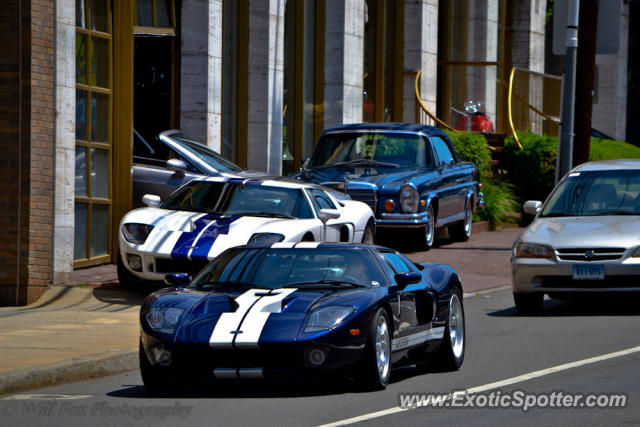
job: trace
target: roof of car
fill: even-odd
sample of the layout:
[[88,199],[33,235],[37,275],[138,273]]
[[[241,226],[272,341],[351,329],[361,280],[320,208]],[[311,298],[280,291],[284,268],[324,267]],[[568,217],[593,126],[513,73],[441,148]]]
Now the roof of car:
[[347,124],[325,129],[322,134],[335,132],[354,131],[394,131],[422,133],[429,136],[438,136],[447,135],[441,130],[434,126],[411,123],[402,123],[393,122],[389,123],[365,123]]
[[359,249],[376,248],[383,248],[382,246],[370,244],[366,244],[343,242],[281,242],[283,243],[267,244],[263,245],[257,244],[237,246],[236,248],[245,249],[249,248],[254,249],[258,248],[261,249],[294,249],[298,250],[317,249],[355,250]]
[[573,169],[571,172],[600,171],[611,170],[636,170],[640,169],[640,159],[618,159],[616,160],[611,160],[595,161],[582,164]]

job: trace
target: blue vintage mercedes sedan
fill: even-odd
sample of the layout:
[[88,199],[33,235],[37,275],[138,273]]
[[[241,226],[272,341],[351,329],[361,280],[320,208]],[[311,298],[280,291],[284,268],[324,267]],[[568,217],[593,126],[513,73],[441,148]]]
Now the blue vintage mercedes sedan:
[[424,249],[432,247],[437,228],[448,227],[452,239],[466,241],[470,237],[473,210],[485,204],[480,189],[478,169],[475,164],[461,161],[446,133],[435,127],[408,123],[379,123],[375,124],[350,124],[328,129],[322,133],[311,158],[305,161],[302,170],[293,176],[298,179],[315,183],[343,191],[352,198],[369,204],[375,214],[377,227],[413,228],[421,231],[418,235]]

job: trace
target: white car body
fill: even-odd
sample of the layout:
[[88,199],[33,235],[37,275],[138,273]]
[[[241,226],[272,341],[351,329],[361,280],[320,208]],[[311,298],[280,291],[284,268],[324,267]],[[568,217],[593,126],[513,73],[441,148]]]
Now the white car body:
[[[142,281],[162,281],[166,274],[184,272],[192,274],[229,247],[247,244],[256,233],[276,233],[285,236],[278,245],[288,245],[305,240],[305,245],[312,245],[322,241],[333,242],[344,241],[362,243],[368,223],[373,228],[373,213],[366,203],[350,200],[339,200],[327,189],[311,184],[274,180],[219,177],[211,177],[192,181],[189,185],[198,182],[215,182],[295,189],[300,189],[313,214],[311,218],[284,218],[246,215],[238,216],[224,216],[208,213],[150,207],[135,209],[124,216],[119,227],[119,238],[121,261],[129,274]],[[320,210],[311,199],[313,191],[320,191],[330,199],[334,206],[333,219],[327,219],[326,226],[320,218]],[[126,238],[122,228],[130,223],[153,226],[143,243],[133,243]],[[136,256],[141,258],[141,266],[133,269],[130,261]]]
[[[640,292],[640,283],[637,279],[640,275],[640,159],[628,159],[585,163],[573,169],[553,191],[543,206],[538,200],[525,202],[525,212],[536,214],[535,219],[514,242],[511,260],[512,272],[512,285],[516,306],[522,312],[537,312],[542,306],[542,298],[545,293],[553,297],[581,293]],[[571,198],[563,199],[561,190],[563,182]]]

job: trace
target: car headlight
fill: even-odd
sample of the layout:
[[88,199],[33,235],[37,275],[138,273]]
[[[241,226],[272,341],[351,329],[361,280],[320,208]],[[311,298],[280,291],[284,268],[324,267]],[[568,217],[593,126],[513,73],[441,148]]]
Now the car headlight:
[[252,235],[247,244],[262,244],[266,245],[275,243],[283,241],[285,237],[284,235],[277,233],[256,233]]
[[160,307],[156,308],[152,307],[145,317],[148,324],[154,330],[165,333],[173,333],[179,323],[181,317],[185,310],[179,308],[165,307]]
[[346,318],[356,311],[353,308],[340,306],[326,306],[318,309],[312,312],[307,319],[304,329],[304,332],[315,332],[330,329],[338,325]]
[[409,184],[404,184],[400,190],[400,194],[399,198],[401,207],[404,212],[417,212],[419,207],[420,198],[417,189],[413,185]]
[[525,243],[517,243],[515,250],[515,257],[532,258],[551,258],[552,254],[551,250],[549,247],[537,244]]
[[153,225],[144,224],[138,223],[127,223],[122,226],[122,232],[125,239],[129,242],[135,244],[143,244],[154,227]]

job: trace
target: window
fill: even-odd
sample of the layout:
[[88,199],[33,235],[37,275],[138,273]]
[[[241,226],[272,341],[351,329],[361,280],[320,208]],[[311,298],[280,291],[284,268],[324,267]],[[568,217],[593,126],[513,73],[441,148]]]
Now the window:
[[431,140],[434,146],[437,156],[439,160],[439,166],[446,166],[455,163],[454,157],[448,145],[445,141],[438,137],[432,137]]
[[412,270],[402,258],[402,257],[394,252],[381,252],[386,261],[390,264],[393,269],[395,273],[400,273],[407,272]]
[[325,209],[336,209],[336,207],[329,197],[325,193],[320,190],[314,189],[310,189],[309,192],[311,194],[311,198],[316,209],[316,210]]
[[110,252],[110,223],[112,203],[111,195],[112,129],[112,43],[111,0],[76,0],[76,137],[75,204],[74,266],[79,267],[108,261]]

